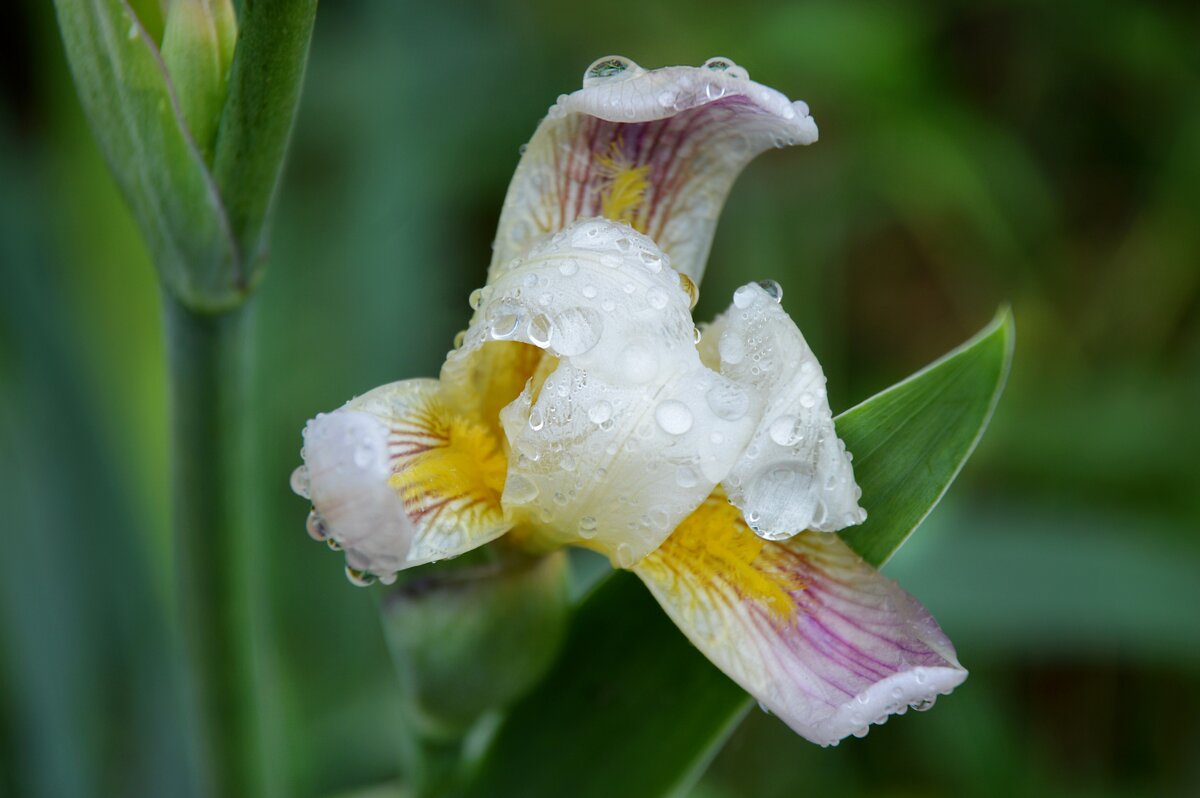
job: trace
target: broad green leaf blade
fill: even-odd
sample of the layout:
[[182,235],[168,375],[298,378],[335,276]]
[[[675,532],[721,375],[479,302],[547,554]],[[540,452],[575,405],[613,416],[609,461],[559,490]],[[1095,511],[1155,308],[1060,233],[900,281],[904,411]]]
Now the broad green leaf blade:
[[246,279],[214,181],[183,120],[180,106],[156,45],[125,0],[56,0],[55,5],[66,52],[81,101],[95,136],[150,249],[153,260],[170,292],[194,309],[216,309],[239,302]]
[[967,342],[915,374],[845,412],[836,419],[837,430],[854,456],[854,473],[863,493],[861,504],[869,513],[866,523],[840,531],[841,537],[867,561],[878,567],[888,560],[937,504],[981,438],[995,408],[1008,373],[1014,341],[1014,324],[1010,310],[1004,308],[992,323]]
[[[583,602],[575,618],[563,654],[549,677],[508,716],[481,762],[467,794],[471,796],[519,795],[528,798],[611,796],[668,796],[685,794],[752,703],[749,697],[715,668],[674,627],[636,578],[620,571],[603,581]],[[837,429],[855,456],[855,470],[871,520],[844,536],[869,561],[878,565],[894,552],[937,503],[977,443],[993,411],[1011,361],[1014,325],[1007,309],[978,335],[925,369],[836,418]]]
[[746,694],[697,652],[679,632],[632,573],[615,572],[592,592],[577,612],[560,660],[535,692],[512,709],[465,794],[472,797],[519,796],[526,798],[597,798],[680,795],[699,776],[748,708]]

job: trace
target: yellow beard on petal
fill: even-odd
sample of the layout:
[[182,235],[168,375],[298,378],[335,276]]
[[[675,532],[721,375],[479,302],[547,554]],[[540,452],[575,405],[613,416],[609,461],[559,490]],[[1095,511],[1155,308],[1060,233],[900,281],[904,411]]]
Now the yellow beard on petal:
[[613,220],[627,223],[644,234],[645,220],[636,218],[649,186],[648,177],[651,167],[647,165],[634,167],[629,159],[621,150],[619,139],[611,144],[610,155],[598,157],[599,171],[609,180],[609,184],[601,196],[601,212],[604,217]]
[[728,502],[718,490],[679,525],[669,538],[639,565],[639,569],[662,569],[673,572],[679,578],[673,581],[680,586],[720,582],[742,598],[773,609],[783,618],[789,618],[795,611],[795,603],[788,592],[805,588],[800,580],[774,568],[765,569],[756,561],[770,543],[754,534],[745,523],[739,510]]
[[500,514],[500,498],[506,477],[507,460],[490,428],[450,410],[442,401],[429,400],[410,422],[420,429],[422,442],[419,448],[405,452],[408,461],[405,468],[391,476],[391,484],[399,492],[406,507],[419,513],[440,513],[444,507],[454,501],[456,513],[465,513],[477,520],[484,516]]

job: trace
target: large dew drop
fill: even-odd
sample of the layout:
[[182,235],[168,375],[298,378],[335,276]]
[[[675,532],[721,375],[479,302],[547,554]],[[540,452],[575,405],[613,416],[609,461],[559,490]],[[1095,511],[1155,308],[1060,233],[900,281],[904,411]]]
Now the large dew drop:
[[693,424],[693,415],[691,411],[684,403],[677,400],[665,400],[658,405],[655,410],[655,421],[662,430],[672,435],[683,435],[691,429]]

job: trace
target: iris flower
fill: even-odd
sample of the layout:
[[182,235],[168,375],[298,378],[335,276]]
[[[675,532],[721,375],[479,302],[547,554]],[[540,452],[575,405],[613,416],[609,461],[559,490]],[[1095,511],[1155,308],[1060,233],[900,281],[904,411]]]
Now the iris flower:
[[767,148],[816,142],[818,129],[805,104],[750,80],[745,69],[722,57],[697,66],[645,70],[623,57],[608,57],[588,68],[580,91],[558,97],[522,155],[503,207],[486,285],[469,295],[473,316],[435,379],[410,379],[384,385],[308,422],[294,488],[313,503],[309,532],[343,550],[352,582],[394,581],[397,571],[461,554],[494,541],[537,553],[572,544],[592,549],[639,576],[677,626],[715,664],[803,737],[826,746],[912,707],[923,709],[965,680],[952,645],[920,602],[861,560],[834,532],[865,520],[850,454],[835,432],[821,365],[780,303],[781,289],[772,280],[738,287],[726,312],[699,331],[691,315],[720,207],[738,173]]

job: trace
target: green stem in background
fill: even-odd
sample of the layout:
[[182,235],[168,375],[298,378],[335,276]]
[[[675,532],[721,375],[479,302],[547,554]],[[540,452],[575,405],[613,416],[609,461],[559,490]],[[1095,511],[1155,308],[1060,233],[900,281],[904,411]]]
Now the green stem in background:
[[254,647],[258,624],[252,613],[261,604],[253,594],[254,537],[247,521],[248,476],[246,446],[251,306],[245,305],[222,314],[210,315],[189,310],[169,296],[164,296],[172,413],[172,468],[177,584],[182,634],[189,670],[191,707],[196,716],[205,793],[226,798],[247,798],[263,794],[263,746],[259,729],[261,704],[256,686]]

